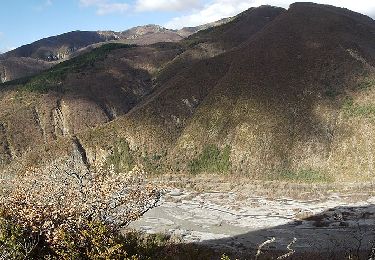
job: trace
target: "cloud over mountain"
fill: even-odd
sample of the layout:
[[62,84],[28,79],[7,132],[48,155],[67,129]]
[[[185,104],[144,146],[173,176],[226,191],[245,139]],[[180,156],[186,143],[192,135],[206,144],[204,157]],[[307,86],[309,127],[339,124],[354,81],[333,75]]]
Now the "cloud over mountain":
[[[232,16],[251,7],[255,7],[263,5],[269,5],[287,8],[291,4],[297,1],[293,0],[219,0],[211,0],[202,5],[201,8],[195,8],[191,13],[175,17],[166,24],[166,27],[171,28],[180,28],[184,26],[198,26],[196,25],[212,22],[222,18]],[[373,18],[375,18],[375,1],[361,0],[354,1],[350,0],[315,0],[316,3],[332,5],[347,8],[354,11],[369,15]],[[303,1],[307,3],[312,1]]]
[[113,2],[105,0],[80,0],[80,4],[85,7],[88,7],[93,6],[97,8],[97,14],[100,15],[104,15],[114,13],[123,13],[129,9],[129,5],[126,3],[117,2]]
[[192,13],[174,18],[166,24],[166,27],[171,28],[181,28],[184,26],[195,26],[219,20],[225,17],[229,17],[234,15],[249,8],[250,6],[257,5],[256,3],[245,0],[216,0],[208,3],[204,5],[199,9],[195,9]]
[[138,11],[182,11],[187,10],[198,7],[201,1],[199,0],[161,0],[157,1],[151,0],[139,0],[136,2],[135,9]]
[[[135,12],[176,12],[176,16],[164,25],[170,28],[180,28],[184,26],[196,26],[202,24],[216,21],[226,17],[232,16],[251,7],[257,7],[263,5],[269,5],[287,8],[291,4],[296,0],[161,0],[157,1],[151,0],[136,0],[132,1],[116,0],[79,0],[81,6],[88,7],[96,7],[96,11],[98,15],[104,15],[116,13]],[[347,8],[351,10],[365,14],[375,18],[375,1],[361,0],[354,1],[350,0],[315,0],[315,3],[332,5]],[[312,2],[310,1],[301,1],[304,2]]]

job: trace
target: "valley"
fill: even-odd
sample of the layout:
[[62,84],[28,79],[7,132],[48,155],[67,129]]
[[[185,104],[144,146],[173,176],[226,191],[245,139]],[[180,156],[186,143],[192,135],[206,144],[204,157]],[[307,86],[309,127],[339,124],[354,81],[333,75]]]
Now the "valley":
[[40,40],[0,55],[0,203],[0,224],[15,232],[0,240],[0,248],[10,247],[4,257],[25,255],[19,241],[7,245],[14,237],[37,242],[29,254],[33,260],[41,252],[51,259],[255,259],[366,259],[374,252],[375,202],[374,184],[375,128],[375,21],[371,18],[344,8],[312,3],[294,3],[287,9],[265,5],[247,10],[235,16],[200,26],[174,30],[155,25],[138,26],[122,32],[106,31],[76,31]]

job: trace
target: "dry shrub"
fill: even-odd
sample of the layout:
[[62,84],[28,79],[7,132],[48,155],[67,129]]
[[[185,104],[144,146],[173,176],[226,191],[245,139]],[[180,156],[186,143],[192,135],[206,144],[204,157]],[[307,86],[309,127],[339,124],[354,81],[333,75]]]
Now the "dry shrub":
[[[28,238],[33,238],[39,246],[48,247],[49,254],[64,259],[123,259],[126,255],[126,250],[119,234],[119,230],[154,206],[159,199],[159,193],[154,187],[147,184],[144,171],[137,167],[127,173],[117,173],[112,170],[96,172],[68,170],[62,170],[55,167],[44,173],[37,172],[33,170],[27,172],[21,176],[12,179],[2,180],[0,199],[1,211],[0,220],[17,228],[21,241],[26,233]],[[0,248],[5,246],[0,237]],[[23,244],[18,239],[14,244]],[[7,236],[12,234],[6,233],[3,240]]]

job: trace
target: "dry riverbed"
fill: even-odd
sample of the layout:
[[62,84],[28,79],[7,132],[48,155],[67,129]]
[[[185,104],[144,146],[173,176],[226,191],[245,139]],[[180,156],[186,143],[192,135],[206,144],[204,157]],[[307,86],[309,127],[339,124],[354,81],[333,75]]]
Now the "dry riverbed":
[[[345,184],[326,186],[301,185],[298,193],[298,184],[289,185],[277,183],[264,183],[256,182],[244,184],[243,182],[220,179],[204,183],[203,179],[157,180],[165,185],[162,197],[157,207],[149,211],[139,220],[131,224],[131,228],[151,233],[166,233],[180,237],[182,242],[203,244],[223,251],[254,252],[264,241],[270,241],[263,249],[289,252],[287,246],[298,252],[330,252],[334,254],[338,251],[354,254],[358,251],[370,249],[375,235],[374,231],[375,223],[375,197],[372,193],[372,184],[353,184],[349,186]],[[285,190],[272,192],[266,188],[274,189],[282,184]],[[206,191],[201,190],[201,186],[207,187]]]

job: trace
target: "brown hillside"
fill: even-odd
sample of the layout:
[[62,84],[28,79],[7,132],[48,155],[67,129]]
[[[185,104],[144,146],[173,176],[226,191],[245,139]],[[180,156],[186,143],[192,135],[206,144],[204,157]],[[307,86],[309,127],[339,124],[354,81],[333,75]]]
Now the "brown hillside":
[[[128,138],[134,146],[140,145],[155,147],[170,142],[172,149],[166,159],[174,169],[196,168],[195,171],[228,171],[261,176],[267,173],[275,178],[283,177],[296,178],[300,175],[313,179],[328,180],[343,175],[369,176],[373,171],[372,157],[374,153],[372,131],[373,103],[372,99],[374,82],[373,74],[375,37],[374,33],[375,23],[370,18],[345,10],[329,6],[298,3],[272,21],[268,26],[250,38],[239,48],[212,59],[200,62],[178,74],[166,83],[164,91],[146,105],[135,111],[124,122],[135,125],[135,129]],[[222,167],[221,157],[215,156],[210,159],[203,159],[208,148],[216,147],[224,153],[226,145],[230,150],[230,159],[225,162],[228,166]]]
[[[203,31],[178,44],[159,44],[151,46],[111,50],[103,59],[73,73],[70,68],[64,79],[52,85],[52,89],[41,88],[47,93],[27,92],[27,83],[4,91],[0,106],[7,108],[2,117],[4,158],[26,158],[35,164],[35,154],[47,161],[71,144],[71,137],[76,135],[91,166],[114,164],[119,169],[137,161],[153,172],[173,171],[245,174],[257,178],[304,181],[327,181],[349,178],[365,179],[372,177],[374,149],[375,83],[374,65],[375,59],[375,22],[370,18],[344,9],[307,3],[296,3],[286,10],[270,7],[251,9],[227,24]],[[39,148],[30,144],[47,137],[48,156]],[[73,68],[77,68],[77,63],[65,63]],[[52,69],[47,78],[54,74]]]

